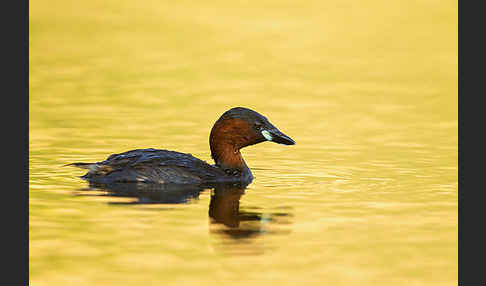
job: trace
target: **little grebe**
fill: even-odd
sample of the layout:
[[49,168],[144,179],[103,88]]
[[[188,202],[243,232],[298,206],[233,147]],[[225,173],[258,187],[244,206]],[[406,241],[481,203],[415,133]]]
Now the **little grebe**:
[[111,155],[104,161],[93,163],[73,163],[68,165],[90,170],[81,178],[90,182],[103,184],[139,182],[150,183],[196,184],[224,182],[251,182],[253,178],[252,174],[242,157],[239,149],[266,141],[287,145],[294,145],[295,143],[291,138],[281,132],[262,115],[252,110],[241,107],[236,107],[227,111],[217,120],[212,128],[209,140],[211,152],[211,157],[215,160],[215,165],[211,165],[191,155],[173,151],[153,149],[138,149]]

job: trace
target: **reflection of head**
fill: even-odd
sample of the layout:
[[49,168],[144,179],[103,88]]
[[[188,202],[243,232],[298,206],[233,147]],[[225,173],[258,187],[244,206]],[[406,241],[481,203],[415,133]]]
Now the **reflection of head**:
[[240,186],[235,186],[227,185],[225,186],[221,186],[215,187],[213,194],[212,192],[209,208],[209,215],[215,222],[224,224],[229,227],[239,227],[239,201],[242,195],[244,194],[245,188]]
[[[242,195],[244,194],[246,186],[236,185],[220,185],[215,187],[214,191],[211,196],[209,210],[209,214],[212,224],[222,224],[229,228],[220,230],[223,233],[235,239],[252,237],[261,233],[262,224],[261,226],[262,213],[239,211],[239,202]],[[242,222],[246,224],[243,226],[239,226]]]
[[260,212],[240,210],[240,200],[245,192],[246,186],[232,185],[219,185],[214,187],[214,191],[211,196],[210,200],[209,211],[210,222],[212,226],[209,232],[222,234],[227,238],[234,240],[253,238],[265,234],[287,233],[288,232],[275,226],[282,224],[289,224],[286,218],[291,215],[285,212],[271,213],[264,214]]

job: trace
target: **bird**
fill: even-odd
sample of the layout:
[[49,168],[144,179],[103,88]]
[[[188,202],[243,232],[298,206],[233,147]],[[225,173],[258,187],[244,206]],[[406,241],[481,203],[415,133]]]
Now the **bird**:
[[250,183],[253,179],[252,173],[241,155],[240,149],[266,141],[287,145],[296,145],[295,141],[283,133],[269,121],[266,117],[255,111],[244,107],[235,107],[224,112],[214,124],[210,132],[209,141],[211,154],[214,164],[210,164],[188,153],[184,153],[162,149],[149,148],[132,150],[117,154],[113,154],[103,161],[92,163],[77,162],[65,165],[89,170],[86,174],[80,177],[88,182],[97,184],[142,183],[169,184],[187,184],[196,185],[216,183],[228,183],[235,182]]

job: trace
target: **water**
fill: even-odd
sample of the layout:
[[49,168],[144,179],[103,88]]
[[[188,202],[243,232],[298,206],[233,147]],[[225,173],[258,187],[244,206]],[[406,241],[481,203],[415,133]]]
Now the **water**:
[[[457,2],[368,1],[365,5],[350,1],[336,3],[277,1],[215,1],[208,3],[144,1],[39,1],[30,3],[29,233],[30,279],[32,285],[218,285],[324,285],[457,285]],[[224,111],[238,105],[257,110],[298,143],[291,147],[266,142],[241,150],[255,178],[249,186],[198,190],[183,190],[183,195],[159,192],[140,194],[89,188],[79,177],[84,171],[61,166],[68,163],[99,161],[111,154],[138,148],[158,148],[186,152],[211,163],[208,139],[211,126]]]

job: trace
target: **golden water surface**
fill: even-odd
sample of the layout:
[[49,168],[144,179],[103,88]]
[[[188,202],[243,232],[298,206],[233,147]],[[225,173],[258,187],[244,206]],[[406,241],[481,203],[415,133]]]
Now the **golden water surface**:
[[[404,285],[456,285],[458,273],[457,78],[457,1],[281,1],[149,1],[107,0],[69,1],[30,1],[29,36],[29,111],[29,270],[31,285]],[[87,183],[78,178],[84,170],[62,166],[67,163],[100,161],[113,153],[149,147],[186,152],[212,163],[208,143],[210,127],[225,110],[237,105],[257,110],[298,143],[293,147],[264,142],[241,151],[256,179],[244,190],[237,190],[219,198],[215,190],[203,190],[182,201],[152,200],[138,196],[111,195],[104,190],[88,189]],[[231,212],[214,214],[218,206],[237,206]]]

